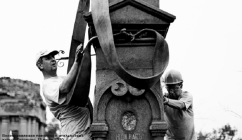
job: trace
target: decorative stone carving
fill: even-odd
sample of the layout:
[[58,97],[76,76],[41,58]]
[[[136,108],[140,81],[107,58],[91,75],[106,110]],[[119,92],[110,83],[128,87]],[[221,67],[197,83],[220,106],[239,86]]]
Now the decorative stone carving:
[[145,89],[138,89],[131,86],[128,86],[129,91],[132,95],[137,96],[138,96],[142,95],[145,91]]
[[114,83],[111,85],[111,90],[114,95],[118,96],[122,96],[126,94],[128,90],[128,89],[124,81],[118,81]]
[[[164,115],[163,102],[161,97],[162,93],[159,81],[151,87],[140,90],[129,85],[122,80],[114,71],[107,61],[107,59],[104,55],[103,51],[98,43],[94,44],[96,55],[96,81],[95,100],[93,118],[93,122],[91,128],[94,140],[162,140],[167,129],[167,125],[164,119]],[[159,0],[111,0],[109,3],[109,10],[113,33],[119,33],[124,27],[131,36],[144,28],[148,28],[158,31],[165,39],[171,22],[175,21],[175,16],[159,9]],[[154,67],[155,40],[154,36],[149,34],[143,33],[141,38],[129,42],[123,37],[114,38],[115,48],[117,52],[117,57],[125,70],[138,77],[150,77],[155,75],[157,71]],[[90,13],[85,16],[89,26],[89,32],[90,38],[96,35],[91,13]]]
[[30,105],[23,103],[25,102],[3,102],[5,103],[1,103],[0,106],[5,112],[13,113],[22,112],[22,113],[24,112],[31,111],[33,108],[33,106],[28,106]]
[[139,96],[143,94],[145,91],[145,89],[138,89],[131,86],[126,83],[122,80],[119,80],[115,82],[111,85],[111,90],[114,95],[118,96],[122,96],[125,95],[129,90],[129,93],[135,96]]
[[130,131],[134,130],[136,126],[137,122],[137,120],[136,115],[132,112],[128,111],[124,113],[122,117],[122,125],[125,130]]

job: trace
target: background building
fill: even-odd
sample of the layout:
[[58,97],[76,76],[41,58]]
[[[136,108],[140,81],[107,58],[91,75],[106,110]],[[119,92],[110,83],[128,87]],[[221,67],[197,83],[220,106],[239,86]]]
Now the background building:
[[46,124],[46,107],[41,98],[40,93],[40,85],[27,81],[16,79],[12,79],[8,77],[2,77],[0,80],[0,139],[6,139],[3,134],[8,135],[12,132],[14,134],[31,136],[29,135],[44,135]]

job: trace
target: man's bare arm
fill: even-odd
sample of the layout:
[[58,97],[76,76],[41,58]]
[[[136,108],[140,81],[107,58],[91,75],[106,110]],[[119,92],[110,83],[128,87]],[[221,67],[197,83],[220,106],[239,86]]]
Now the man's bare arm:
[[80,49],[82,45],[79,45],[76,50],[76,53],[75,60],[68,74],[63,81],[59,88],[60,95],[61,94],[66,94],[70,92],[71,88],[72,88],[75,81],[78,70],[79,65],[80,61],[80,58],[82,54],[80,51]]

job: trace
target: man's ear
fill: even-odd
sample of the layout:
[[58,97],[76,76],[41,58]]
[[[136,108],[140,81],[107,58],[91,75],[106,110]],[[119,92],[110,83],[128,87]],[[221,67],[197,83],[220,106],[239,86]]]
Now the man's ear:
[[37,66],[41,71],[43,68],[43,64],[39,62],[37,62]]

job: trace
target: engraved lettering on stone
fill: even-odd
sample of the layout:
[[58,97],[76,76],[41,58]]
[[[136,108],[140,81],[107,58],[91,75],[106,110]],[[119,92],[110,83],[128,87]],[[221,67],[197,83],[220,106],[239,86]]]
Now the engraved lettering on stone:
[[115,140],[143,140],[144,136],[143,135],[145,134],[135,133],[133,134],[131,133],[127,134],[116,134],[116,136]]
[[133,134],[129,134],[128,138],[131,140],[142,140],[143,138],[142,134],[139,134],[135,133]]
[[126,134],[116,134],[116,140],[127,140],[128,139],[128,135]]
[[136,126],[137,122],[137,120],[135,114],[132,112],[126,112],[122,117],[122,125],[125,130],[130,131],[134,130]]

